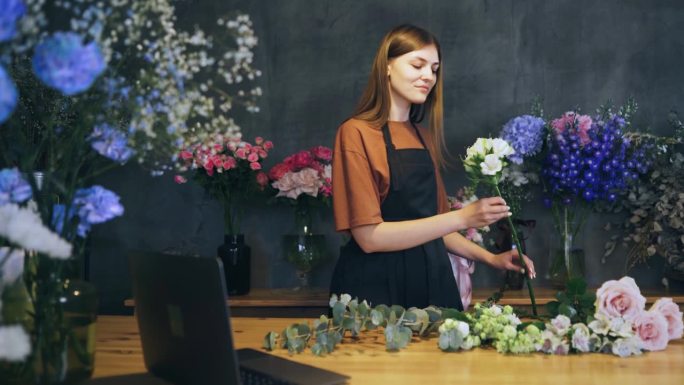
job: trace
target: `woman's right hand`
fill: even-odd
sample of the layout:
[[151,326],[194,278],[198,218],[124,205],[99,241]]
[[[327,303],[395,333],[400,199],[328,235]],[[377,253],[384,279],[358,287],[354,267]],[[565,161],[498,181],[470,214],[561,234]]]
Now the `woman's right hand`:
[[491,197],[478,200],[458,210],[453,212],[459,217],[464,229],[473,228],[478,228],[486,226],[498,221],[511,215],[509,206],[507,206],[503,198],[499,197]]

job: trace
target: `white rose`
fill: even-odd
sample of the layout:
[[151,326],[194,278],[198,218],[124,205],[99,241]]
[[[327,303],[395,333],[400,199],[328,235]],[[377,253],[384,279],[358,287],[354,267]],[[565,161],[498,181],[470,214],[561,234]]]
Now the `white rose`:
[[505,157],[516,152],[505,140],[498,138],[494,138],[496,139],[491,140],[491,148],[494,154],[501,158]]
[[497,155],[493,154],[485,155],[484,162],[480,162],[481,171],[483,175],[495,175],[502,170],[503,164],[501,160]]

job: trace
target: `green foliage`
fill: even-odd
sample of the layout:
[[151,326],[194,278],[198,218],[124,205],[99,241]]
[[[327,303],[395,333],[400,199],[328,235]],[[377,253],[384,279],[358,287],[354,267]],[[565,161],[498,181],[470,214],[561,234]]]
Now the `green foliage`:
[[553,318],[560,314],[567,316],[573,323],[582,322],[588,322],[587,319],[595,313],[595,307],[596,297],[595,293],[587,291],[587,285],[583,278],[576,277],[568,281],[566,290],[556,294],[556,301],[551,301],[546,305],[546,309],[551,318]]

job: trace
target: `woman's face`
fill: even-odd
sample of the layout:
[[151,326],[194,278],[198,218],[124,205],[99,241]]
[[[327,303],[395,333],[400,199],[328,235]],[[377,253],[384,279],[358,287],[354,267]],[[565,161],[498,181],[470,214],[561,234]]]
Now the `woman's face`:
[[424,47],[391,59],[388,65],[388,74],[390,82],[390,92],[394,100],[398,102],[405,101],[414,104],[423,104],[437,81],[437,70],[439,66],[439,58],[437,50],[434,45],[428,45]]

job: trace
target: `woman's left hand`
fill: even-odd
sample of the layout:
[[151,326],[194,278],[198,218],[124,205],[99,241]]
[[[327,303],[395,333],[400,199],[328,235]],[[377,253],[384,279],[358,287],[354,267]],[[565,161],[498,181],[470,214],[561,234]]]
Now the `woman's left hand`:
[[[512,250],[495,255],[492,265],[497,268],[502,269],[516,271],[521,273],[525,272],[519,261],[520,255],[514,246]],[[529,269],[528,276],[532,279],[536,278],[536,273],[533,262],[525,255],[523,255],[524,260],[526,265]]]

